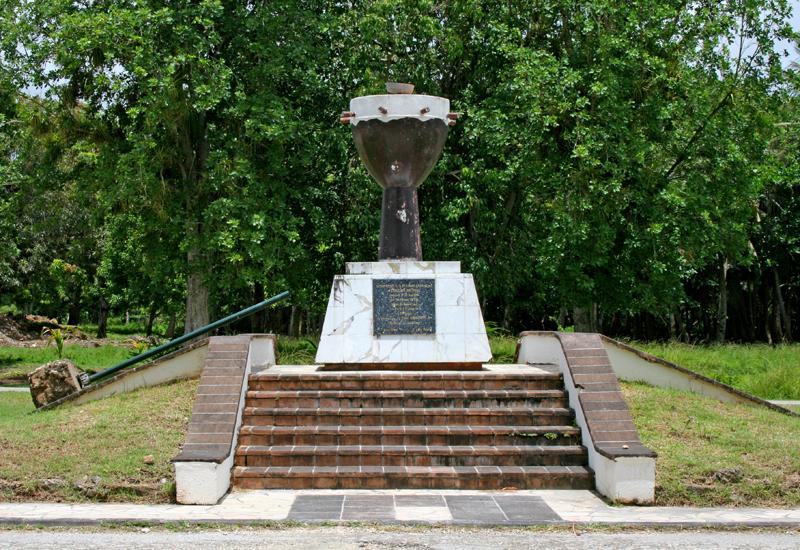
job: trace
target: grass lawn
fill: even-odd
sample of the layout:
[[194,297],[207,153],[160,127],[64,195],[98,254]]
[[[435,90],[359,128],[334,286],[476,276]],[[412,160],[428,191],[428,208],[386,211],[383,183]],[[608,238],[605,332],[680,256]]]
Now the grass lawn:
[[[27,373],[50,361],[57,359],[57,353],[54,346],[45,347],[43,343],[41,347],[24,347],[0,346],[0,385],[5,381],[24,379]],[[63,357],[72,361],[81,369],[92,372],[109,367],[126,359],[131,356],[133,352],[130,348],[116,345],[106,345],[95,347],[86,347],[75,344],[65,344]]]
[[[34,408],[28,393],[0,392],[0,500],[19,500],[170,502],[174,494],[173,470],[170,460],[177,452],[188,424],[197,383],[194,379],[151,388],[143,389],[78,406],[67,405],[54,410],[31,414]],[[144,462],[147,455],[152,455],[152,465]]]
[[800,400],[800,344],[773,346],[762,344],[730,344],[705,346],[676,343],[651,343],[633,342],[632,345],[657,356],[704,375],[765,399]]
[[623,383],[622,388],[643,442],[658,453],[657,467],[656,505],[662,505],[798,507],[800,503],[800,418],[787,416],[762,407],[737,404],[723,404],[713,399],[690,393],[658,388],[639,383]]

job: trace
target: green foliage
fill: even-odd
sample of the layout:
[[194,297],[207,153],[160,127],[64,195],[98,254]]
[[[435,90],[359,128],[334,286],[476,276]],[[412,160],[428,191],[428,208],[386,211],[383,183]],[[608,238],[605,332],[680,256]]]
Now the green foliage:
[[46,337],[47,340],[46,347],[49,347],[52,343],[56,347],[58,359],[62,359],[63,354],[64,339],[71,333],[69,328],[60,329],[62,328],[55,328],[45,327],[42,331],[42,337]]
[[279,337],[277,341],[277,347],[278,363],[287,365],[292,364],[296,365],[301,364],[314,364],[318,343],[315,339],[301,338]]
[[490,335],[489,340],[492,356],[491,363],[504,364],[510,364],[515,362],[516,358],[517,339],[507,336],[498,335]]
[[[72,4],[57,0],[7,0],[0,19],[0,285],[3,301],[75,322],[108,304],[114,313],[140,308],[167,316],[188,311],[187,330],[206,315],[238,309],[289,287],[308,333],[318,332],[331,277],[347,262],[376,258],[380,191],[357,160],[349,132],[336,124],[337,115],[354,95],[382,92],[385,80],[414,81],[419,92],[446,96],[463,116],[450,133],[444,156],[419,193],[425,257],[458,260],[476,277],[486,319],[505,329],[555,328],[552,317],[580,329],[575,312],[592,310],[598,324],[632,334],[654,323],[660,336],[668,331],[670,317],[683,322],[686,337],[707,338],[715,332],[719,264],[731,264],[731,315],[753,319],[748,326],[730,323],[730,332],[746,340],[786,338],[800,308],[798,166],[796,131],[776,124],[797,122],[797,71],[782,68],[776,43],[796,40],[786,0],[733,1],[704,3],[522,0],[511,5],[472,0],[360,0],[349,4],[295,0],[237,5],[216,0],[171,4],[153,0]],[[774,322],[780,290],[790,321]],[[19,92],[34,85],[46,90],[45,97],[30,98]],[[288,315],[265,321],[285,331]]]

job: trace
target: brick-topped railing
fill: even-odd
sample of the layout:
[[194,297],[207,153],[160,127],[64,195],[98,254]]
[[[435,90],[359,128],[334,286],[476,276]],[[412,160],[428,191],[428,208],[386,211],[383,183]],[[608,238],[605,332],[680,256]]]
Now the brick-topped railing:
[[185,441],[179,454],[174,458],[177,501],[186,504],[214,504],[226,493],[230,486],[235,447],[241,422],[248,377],[252,369],[275,364],[274,335],[258,334],[216,337],[209,338],[208,351],[198,387],[194,406]]
[[592,441],[596,450],[603,455],[612,459],[625,456],[653,457],[657,454],[642,444],[608,357],[600,335],[588,333],[556,333],[566,357],[566,365],[574,383]]
[[589,333],[522,332],[517,351],[517,362],[531,364],[548,363],[557,364],[563,376],[565,389],[568,393],[570,406],[575,412],[575,420],[582,433],[582,441],[587,450],[589,465],[594,472],[597,491],[613,501],[625,503],[652,503],[654,499],[655,479],[655,453],[641,442],[600,335]]
[[172,462],[213,462],[220,463],[230,456],[233,444],[243,387],[247,374],[247,358],[250,342],[250,336],[237,336],[233,337],[213,337],[209,339],[208,352],[199,384],[186,439],[180,453],[174,458]]

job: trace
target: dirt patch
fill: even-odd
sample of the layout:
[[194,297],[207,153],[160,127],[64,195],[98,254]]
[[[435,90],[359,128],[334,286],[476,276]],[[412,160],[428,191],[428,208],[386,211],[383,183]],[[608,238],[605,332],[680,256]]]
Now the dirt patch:
[[31,316],[16,318],[5,315],[0,315],[0,341],[14,341],[21,342],[41,339],[41,330],[46,326],[51,326],[58,327],[58,323],[53,320]]
[[[107,338],[103,339],[92,338],[88,335],[79,331],[74,327],[69,327],[59,324],[56,319],[49,319],[43,316],[27,315],[23,317],[17,316],[0,315],[0,346],[27,347],[41,347],[46,345],[47,339],[42,337],[42,329],[47,328],[69,330],[68,337],[63,340],[67,344],[79,345],[85,347],[98,347],[104,345],[129,345],[129,343]],[[132,340],[144,340],[144,337],[131,337]]]
[[97,476],[85,476],[71,483],[61,478],[50,478],[39,480],[29,480],[25,482],[0,480],[0,500],[8,502],[27,502],[32,500],[44,502],[128,502],[175,503],[174,483],[166,478],[157,483],[137,481],[106,482]]

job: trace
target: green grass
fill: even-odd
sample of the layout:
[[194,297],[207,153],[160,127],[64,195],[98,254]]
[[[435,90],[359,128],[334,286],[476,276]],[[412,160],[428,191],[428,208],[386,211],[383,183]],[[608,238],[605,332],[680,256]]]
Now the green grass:
[[277,341],[277,360],[278,364],[287,365],[301,365],[314,364],[319,338],[297,338],[285,336],[278,336]]
[[[0,382],[16,379],[24,379],[27,373],[50,361],[57,359],[57,353],[54,345],[46,348],[43,343],[41,347],[26,347],[0,346]],[[109,345],[94,347],[86,347],[75,344],[65,344],[63,357],[72,361],[81,369],[92,372],[109,367],[126,359],[133,353],[131,349],[125,346]]]
[[[146,322],[143,320],[132,320],[126,324],[123,319],[114,318],[109,320],[107,324],[107,339],[116,340],[125,340],[134,335],[144,336],[146,332]],[[81,332],[91,337],[96,335],[98,325],[95,323],[81,323],[78,327]],[[162,337],[166,334],[167,328],[167,321],[156,321],[153,326],[153,334]],[[182,326],[180,331],[176,331],[176,334],[182,334]]]
[[[727,404],[695,394],[653,387],[642,383],[622,383],[623,391],[643,443],[658,453],[656,472],[656,504],[710,506],[721,505],[787,507],[800,506],[800,418],[784,415],[762,407],[738,404]],[[727,468],[737,470],[740,478],[737,482],[715,478],[715,473]]]
[[739,345],[735,344],[705,346],[676,343],[651,343],[635,342],[631,344],[656,356],[765,399],[800,400],[800,344],[773,346],[762,344]]
[[[77,406],[67,405],[50,411],[31,413],[34,409],[29,394],[5,392],[0,393],[0,500],[15,500],[169,502],[174,489],[171,459],[177,452],[190,417],[197,381],[182,381],[146,389]],[[95,487],[79,488],[79,481],[98,475],[99,481]],[[154,463],[150,466],[143,461],[146,455],[153,455]]]
[[509,336],[490,336],[489,341],[492,354],[492,363],[501,364],[507,364],[514,363],[516,358],[516,353],[517,339]]

